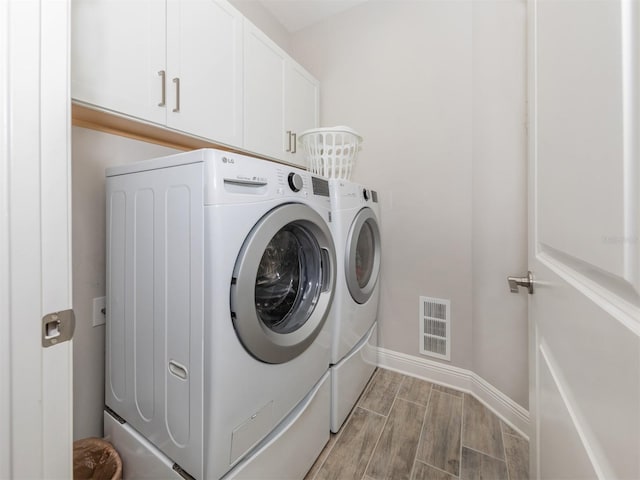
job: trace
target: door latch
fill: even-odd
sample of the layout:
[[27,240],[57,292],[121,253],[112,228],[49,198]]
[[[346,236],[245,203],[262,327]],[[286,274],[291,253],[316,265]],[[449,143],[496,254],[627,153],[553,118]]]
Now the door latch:
[[509,288],[511,293],[518,293],[520,286],[527,288],[529,294],[534,294],[534,283],[533,274],[529,270],[526,277],[519,277],[509,276],[508,279]]
[[55,312],[45,315],[42,319],[42,346],[45,348],[70,340],[73,336],[75,328],[75,316],[73,310],[70,309],[65,311]]

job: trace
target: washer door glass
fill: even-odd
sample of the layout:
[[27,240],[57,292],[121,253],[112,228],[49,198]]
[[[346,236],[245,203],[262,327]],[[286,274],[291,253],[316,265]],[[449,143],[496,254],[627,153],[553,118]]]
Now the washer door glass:
[[360,288],[365,288],[369,282],[373,272],[375,260],[375,239],[372,227],[369,222],[365,222],[362,227],[358,236],[356,247],[356,253],[355,268],[357,283]]
[[363,304],[371,297],[377,282],[380,265],[380,236],[375,214],[370,208],[366,207],[358,212],[351,226],[347,240],[347,249],[345,259],[345,273],[347,285],[352,298],[358,303]]
[[270,211],[259,220],[247,237],[237,258],[231,283],[230,302],[232,320],[239,339],[246,350],[257,359],[269,363],[282,363],[290,360],[301,354],[309,347],[320,332],[327,318],[335,286],[335,251],[330,230],[322,217],[308,205],[291,203],[279,206]]
[[276,233],[266,247],[259,265],[255,285],[255,304],[258,317],[267,328],[279,334],[291,333],[301,327],[309,318],[318,300],[322,286],[321,252],[317,242],[308,230],[296,224],[289,224]]

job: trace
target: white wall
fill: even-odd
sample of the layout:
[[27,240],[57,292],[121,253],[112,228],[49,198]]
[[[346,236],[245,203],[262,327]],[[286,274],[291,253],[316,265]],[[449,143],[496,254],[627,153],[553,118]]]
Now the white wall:
[[72,235],[73,249],[73,302],[76,319],[76,328],[74,336],[74,439],[102,435],[102,411],[104,404],[104,326],[92,327],[92,298],[105,296],[105,167],[118,165],[174,153],[175,150],[95,131],[74,127],[72,131],[72,211],[73,231]]
[[261,30],[282,49],[291,55],[291,39],[289,33],[259,1],[255,0],[230,0],[230,3],[236,8],[257,27]]
[[383,257],[382,290],[379,315],[382,347],[419,356],[418,295],[452,299],[452,364],[476,372],[526,408],[527,403],[526,297],[508,294],[506,276],[526,271],[525,118],[525,0],[462,2],[432,1],[409,1],[393,2],[373,0],[291,36],[294,56],[321,80],[321,126],[348,124],[363,134],[365,141],[353,178],[381,192]]
[[471,62],[472,4],[464,2],[390,2],[373,0],[294,35],[292,43],[296,56],[321,82],[321,126],[349,125],[364,136],[364,146],[354,170],[354,179],[378,190],[381,198],[383,255],[380,312],[380,346],[416,356],[419,352],[418,307],[420,294],[452,300],[452,364],[471,370],[473,365],[472,324],[472,167],[472,66]]
[[526,151],[526,11],[524,0],[486,1],[474,3],[473,12],[473,226],[472,232],[473,258],[473,321],[474,371],[524,407],[528,406],[527,305],[525,291],[515,295],[508,292],[506,275],[524,275],[527,270],[526,194],[527,190]]

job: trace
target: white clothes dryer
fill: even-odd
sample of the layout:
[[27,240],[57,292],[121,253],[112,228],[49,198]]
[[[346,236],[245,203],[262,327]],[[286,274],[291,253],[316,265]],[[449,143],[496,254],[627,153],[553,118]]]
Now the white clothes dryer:
[[[165,457],[175,470],[199,479],[218,479],[249,456],[276,428],[283,430],[282,423],[302,416],[293,414],[305,400],[304,418],[329,418],[329,405],[314,400],[330,362],[331,323],[329,314],[336,283],[336,256],[330,228],[330,202],[328,181],[298,169],[229,152],[206,149],[107,169],[107,271],[106,405],[109,415],[126,423],[128,441],[136,444],[134,432]],[[296,443],[307,442],[314,448],[304,450],[309,468],[329,437],[328,429],[317,427],[317,420],[299,423],[286,438],[294,451]],[[285,459],[281,460],[283,476],[287,474]]]
[[331,418],[331,431],[337,432],[356,402],[376,367],[377,329],[376,319],[378,310],[381,249],[379,224],[380,210],[377,192],[350,181],[330,179],[334,239],[338,261],[337,286],[332,315],[334,319],[331,354],[331,385],[332,395]]

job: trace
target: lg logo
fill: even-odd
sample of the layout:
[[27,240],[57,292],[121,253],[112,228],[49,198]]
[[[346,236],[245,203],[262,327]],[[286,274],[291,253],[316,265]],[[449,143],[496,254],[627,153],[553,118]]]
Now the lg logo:
[[225,163],[234,164],[235,162],[234,158],[222,157],[222,162]]

